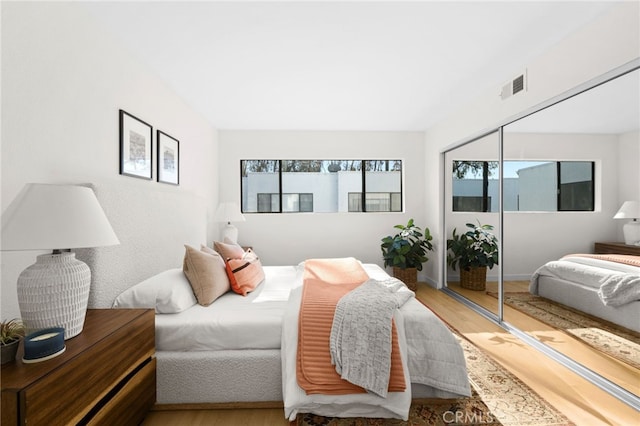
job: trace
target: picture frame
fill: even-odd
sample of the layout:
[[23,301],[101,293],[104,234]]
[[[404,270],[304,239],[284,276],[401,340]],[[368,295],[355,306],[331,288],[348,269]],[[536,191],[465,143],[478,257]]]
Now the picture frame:
[[158,182],[176,185],[179,185],[180,160],[179,141],[161,130],[157,130],[157,178]]
[[153,145],[152,140],[153,130],[152,126],[142,120],[123,110],[119,110],[120,155],[120,164],[119,166],[120,174],[133,177],[151,180],[153,176]]

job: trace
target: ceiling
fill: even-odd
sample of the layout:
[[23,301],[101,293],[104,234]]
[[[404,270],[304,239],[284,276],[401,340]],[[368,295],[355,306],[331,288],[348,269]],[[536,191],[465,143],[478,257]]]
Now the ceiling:
[[427,129],[460,107],[494,87],[497,97],[501,86],[523,71],[527,64],[557,42],[614,6],[613,2],[576,1],[560,2],[506,1],[492,2],[474,1],[350,2],[268,1],[126,2],[87,2],[82,5],[141,60],[218,129],[354,130],[413,131]]
[[505,127],[505,132],[546,133],[603,134],[623,134],[638,131],[640,127],[640,70],[637,69],[558,103],[512,123]]

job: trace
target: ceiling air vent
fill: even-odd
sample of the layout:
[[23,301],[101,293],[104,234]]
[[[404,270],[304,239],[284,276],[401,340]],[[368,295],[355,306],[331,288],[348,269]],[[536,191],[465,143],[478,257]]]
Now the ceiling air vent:
[[504,100],[520,92],[526,91],[526,71],[503,86],[500,95],[503,101]]

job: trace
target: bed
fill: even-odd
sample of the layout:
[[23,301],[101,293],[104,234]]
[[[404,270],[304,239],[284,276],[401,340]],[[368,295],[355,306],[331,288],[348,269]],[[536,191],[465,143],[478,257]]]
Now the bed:
[[532,294],[538,295],[635,331],[640,331],[640,257],[625,255],[601,255],[573,254],[547,263],[536,270],[531,279],[529,290]]
[[[121,246],[79,250],[77,256],[89,264],[93,274],[89,308],[112,308],[116,299],[125,294],[134,300],[130,306],[120,300],[116,307],[148,306],[156,310],[157,405],[165,408],[231,406],[241,403],[250,403],[254,406],[282,406],[285,399],[283,385],[289,377],[283,369],[282,326],[287,316],[295,315],[290,296],[300,284],[300,265],[280,266],[263,266],[264,279],[259,286],[245,297],[229,292],[216,299],[209,307],[194,303],[192,291],[182,269],[186,244],[197,247],[207,239],[207,206],[201,198],[175,189],[150,190],[142,187],[123,188],[110,185],[91,185],[102,205],[121,242]],[[414,299],[403,306],[404,319],[397,321],[400,331],[424,329],[426,320],[443,346],[450,345],[450,353],[443,359],[430,359],[411,352],[415,345],[402,346],[408,375],[412,364],[427,364],[433,373],[424,377],[407,377],[408,389],[399,399],[427,397],[452,397],[469,394],[470,390],[462,350],[451,333],[433,313]],[[403,411],[395,406],[380,408],[380,400],[341,403],[335,401],[324,404],[332,414],[404,417]],[[324,412],[306,404],[318,404],[298,400],[286,416],[293,416],[298,412]],[[385,278],[389,277],[379,265],[365,264],[365,268],[372,277]],[[405,333],[419,340],[421,332]],[[154,288],[154,292],[139,291],[146,286]]]

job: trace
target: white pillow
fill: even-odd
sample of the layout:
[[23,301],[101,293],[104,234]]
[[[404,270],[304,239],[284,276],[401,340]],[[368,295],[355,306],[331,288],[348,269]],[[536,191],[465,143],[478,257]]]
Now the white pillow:
[[185,310],[195,305],[197,301],[190,284],[183,272],[182,268],[177,268],[162,272],[128,289],[119,295],[115,300],[113,304],[113,308],[154,308],[156,313],[177,313]]

